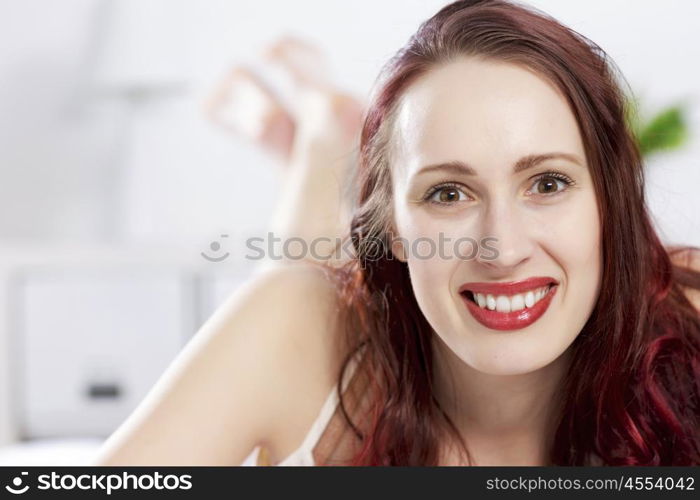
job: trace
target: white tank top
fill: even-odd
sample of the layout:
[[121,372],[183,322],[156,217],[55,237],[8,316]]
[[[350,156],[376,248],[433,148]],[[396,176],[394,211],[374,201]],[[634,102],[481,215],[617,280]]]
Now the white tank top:
[[[328,395],[318,415],[312,424],[301,445],[289,455],[275,465],[280,466],[315,466],[313,455],[313,451],[323,432],[328,425],[339,403],[337,388],[335,385]],[[359,361],[359,354],[365,349],[360,349],[353,359],[349,362],[348,371],[344,378],[342,386],[343,393],[353,376]],[[241,465],[254,466],[258,464],[258,459],[260,452],[260,447],[256,447]]]

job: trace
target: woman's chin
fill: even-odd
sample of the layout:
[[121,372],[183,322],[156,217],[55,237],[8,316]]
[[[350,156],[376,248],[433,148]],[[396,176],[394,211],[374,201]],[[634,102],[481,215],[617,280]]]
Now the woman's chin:
[[533,364],[531,359],[524,362],[512,362],[509,358],[505,357],[500,358],[496,357],[496,359],[478,360],[473,360],[468,363],[472,368],[482,373],[489,375],[508,376],[523,375],[534,372],[546,365],[546,363],[541,364]]
[[492,375],[522,375],[538,371],[554,362],[565,350],[563,345],[561,350],[554,351],[550,350],[552,346],[547,349],[543,346],[524,346],[520,344],[515,346],[488,347],[477,352],[471,352],[459,358],[472,368],[482,373]]

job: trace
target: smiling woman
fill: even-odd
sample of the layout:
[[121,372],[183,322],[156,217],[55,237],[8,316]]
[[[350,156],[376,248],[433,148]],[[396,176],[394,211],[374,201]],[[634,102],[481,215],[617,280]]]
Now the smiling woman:
[[[271,464],[420,465],[700,465],[700,316],[688,298],[700,288],[700,274],[686,249],[668,255],[656,234],[645,205],[642,161],[626,121],[623,96],[606,55],[596,45],[538,11],[500,0],[468,0],[451,3],[425,22],[384,68],[366,114],[361,135],[357,201],[349,230],[356,256],[341,267],[305,264],[271,270],[253,280],[214,315],[134,416],[109,440],[101,463],[237,463],[257,444],[268,450]],[[496,251],[466,258],[456,243],[452,254],[420,254],[411,250],[415,242],[492,241]],[[197,440],[184,437],[195,426]]]
[[[442,341],[468,365],[483,372],[502,375],[533,372],[559,358],[582,329],[593,308],[600,283],[601,264],[600,223],[591,172],[585,161],[586,153],[575,118],[564,97],[549,81],[515,64],[474,57],[444,62],[418,79],[403,93],[396,119],[397,152],[389,160],[397,174],[393,176],[393,221],[397,235],[410,241],[427,236],[436,241],[441,233],[454,240],[465,234],[477,240],[488,237],[496,239],[497,257],[467,262],[457,259],[407,259],[407,263],[418,305]],[[472,301],[463,302],[461,292],[482,293],[483,307],[471,307]],[[522,329],[548,311],[536,332]],[[447,201],[432,197],[454,191],[464,197]],[[514,330],[507,338],[493,334],[493,330]],[[493,280],[529,280],[506,286]],[[533,296],[533,309],[524,305],[528,290]],[[420,167],[425,164],[449,164],[451,168]],[[455,158],[464,168],[454,171],[454,163]],[[519,307],[521,312],[511,312],[513,302]]]
[[[349,332],[368,346],[367,369],[375,382],[370,412],[345,418],[359,424],[354,464],[476,463],[481,464],[700,464],[700,324],[697,313],[680,289],[668,256],[655,233],[644,203],[643,169],[637,146],[625,122],[624,99],[611,65],[600,48],[542,13],[500,1],[463,1],[450,4],[426,22],[384,69],[362,130],[361,196],[351,229],[359,256],[349,285],[348,319],[361,318]],[[422,259],[406,255],[404,241],[443,236],[496,237],[498,252],[495,259]],[[393,259],[368,259],[362,252],[364,240],[380,238],[391,233]],[[700,286],[697,272],[685,282]]]

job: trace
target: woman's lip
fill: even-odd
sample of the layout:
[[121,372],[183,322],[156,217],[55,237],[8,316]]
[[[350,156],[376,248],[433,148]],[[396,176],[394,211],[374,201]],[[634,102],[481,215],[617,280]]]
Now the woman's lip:
[[558,284],[558,281],[551,277],[533,277],[521,281],[503,282],[476,282],[466,283],[461,286],[457,292],[461,293],[468,291],[475,293],[498,295],[514,295],[532,290],[552,284]]
[[496,330],[514,330],[524,328],[538,320],[545,312],[548,308],[554,295],[559,287],[554,285],[550,287],[545,296],[531,307],[507,313],[482,308],[468,297],[468,292],[460,294],[468,310],[477,321],[489,328]]

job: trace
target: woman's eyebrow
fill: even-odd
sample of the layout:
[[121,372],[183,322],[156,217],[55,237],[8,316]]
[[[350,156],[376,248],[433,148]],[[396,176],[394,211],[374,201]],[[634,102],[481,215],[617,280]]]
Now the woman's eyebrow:
[[[537,165],[545,161],[553,159],[564,159],[582,166],[584,165],[582,160],[577,155],[561,152],[553,152],[549,153],[528,155],[519,159],[514,166],[513,173],[517,173]],[[474,176],[478,174],[475,169],[465,162],[457,160],[434,164],[424,166],[418,170],[415,176],[434,171],[444,171],[449,173]]]

